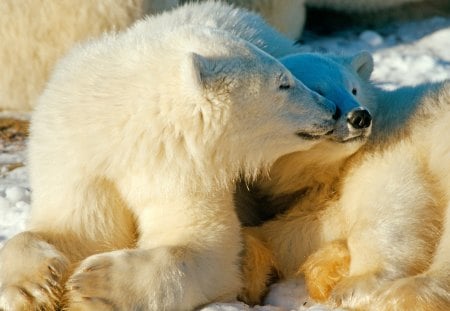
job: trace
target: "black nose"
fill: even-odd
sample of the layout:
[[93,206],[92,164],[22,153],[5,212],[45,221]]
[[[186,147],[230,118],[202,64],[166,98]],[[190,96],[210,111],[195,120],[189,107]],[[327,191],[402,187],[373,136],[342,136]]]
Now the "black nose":
[[372,118],[368,110],[362,108],[358,108],[351,111],[347,114],[347,121],[353,128],[358,129],[368,128],[371,124],[372,120]]

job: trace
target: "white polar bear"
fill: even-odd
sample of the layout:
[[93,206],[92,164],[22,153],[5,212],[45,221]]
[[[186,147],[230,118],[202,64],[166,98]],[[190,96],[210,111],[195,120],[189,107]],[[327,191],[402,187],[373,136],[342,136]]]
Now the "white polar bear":
[[[372,111],[376,111],[374,95],[364,89],[373,69],[373,59],[369,53],[362,52],[350,57],[335,57],[312,53],[305,53],[288,55],[280,60],[295,76],[299,77],[313,90],[336,103],[338,114],[337,123],[332,134],[309,150],[286,155],[277,160],[271,168],[269,177],[260,176],[250,186],[245,182],[238,183],[236,194],[236,209],[240,220],[246,227],[244,237],[247,254],[244,258],[244,287],[240,298],[251,304],[258,304],[267,291],[267,285],[273,277],[274,271],[283,276],[291,276],[297,271],[299,266],[319,244],[317,231],[310,230],[313,225],[297,225],[303,218],[297,216],[302,215],[310,221],[317,219],[315,205],[323,204],[325,198],[333,194],[336,181],[340,175],[344,163],[367,142],[368,137],[377,135],[372,130],[373,122],[380,122],[381,118],[372,121]],[[277,221],[273,219],[297,204],[299,208],[292,208],[292,223],[284,220]]]
[[[336,106],[308,89],[274,58],[246,41],[210,25],[184,24],[176,10],[139,22],[126,32],[106,35],[73,50],[57,67],[32,116],[29,150],[29,163],[33,206],[28,231],[11,238],[0,252],[0,310],[53,309],[61,303],[61,294],[65,292],[63,308],[89,310],[111,309],[126,310],[188,310],[209,302],[234,298],[241,287],[239,256],[241,249],[240,225],[234,210],[233,195],[234,183],[242,173],[248,179],[253,178],[284,154],[311,148],[334,129]],[[80,262],[74,272],[69,265]]]
[[123,29],[142,16],[142,0],[111,0],[89,1],[57,0],[1,0],[0,5],[0,64],[1,68],[0,81],[0,110],[10,110],[27,111],[34,107],[37,99],[42,91],[55,64],[75,43],[89,38],[98,36],[106,31]]
[[[373,64],[369,53],[360,53],[353,57],[342,57],[314,54],[292,55],[282,59],[282,63],[308,86],[344,107],[363,102],[373,116],[370,137],[365,133],[342,140],[342,127],[338,126],[335,133],[306,152],[298,152],[281,157],[270,170],[271,178],[258,180],[256,184],[256,203],[266,203],[258,208],[277,209],[280,202],[286,204],[284,213],[274,219],[245,231],[254,239],[259,239],[248,255],[273,264],[284,277],[294,277],[304,272],[310,296],[322,301],[331,295],[332,302],[345,308],[369,310],[447,310],[450,306],[449,264],[450,260],[450,139],[442,134],[450,132],[450,82],[401,88],[394,91],[385,91],[371,84],[369,79]],[[247,274],[257,283],[265,278]],[[243,261],[247,264],[257,261],[251,258]],[[262,288],[250,283],[248,289]]]

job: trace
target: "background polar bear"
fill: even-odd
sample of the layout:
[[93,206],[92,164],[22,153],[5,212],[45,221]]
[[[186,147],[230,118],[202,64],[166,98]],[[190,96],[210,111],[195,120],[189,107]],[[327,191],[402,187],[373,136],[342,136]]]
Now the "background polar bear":
[[[264,194],[265,209],[278,208],[276,204],[282,201],[290,209],[276,219],[246,230],[263,246],[251,248],[246,261],[246,265],[259,261],[273,263],[283,276],[290,277],[305,273],[310,295],[319,300],[325,300],[331,292],[332,301],[345,307],[375,310],[445,310],[450,307],[450,283],[449,278],[450,242],[450,141],[436,134],[450,131],[450,83],[401,88],[395,91],[384,91],[370,84],[368,80],[374,62],[368,53],[362,53],[350,58],[304,54],[288,56],[281,61],[312,89],[337,102],[358,100],[369,108],[373,116],[372,134],[365,146],[360,138],[354,137],[342,143],[340,148],[331,150],[332,143],[323,141],[307,152],[300,152],[285,156],[276,161],[271,170],[271,179],[257,181],[253,194]],[[320,248],[321,249],[300,269],[308,256]],[[358,75],[354,69],[355,59],[363,73]],[[252,290],[261,288],[254,284],[248,286]],[[256,282],[263,280],[247,273]],[[261,203],[261,196],[256,196],[256,202]]]
[[[239,256],[241,249],[240,225],[234,211],[233,196],[234,182],[242,173],[248,178],[255,176],[281,155],[310,148],[335,127],[335,105],[308,89],[274,58],[247,42],[225,31],[181,22],[179,10],[137,23],[126,32],[108,35],[76,48],[60,63],[47,86],[32,117],[29,157],[33,207],[28,231],[11,238],[0,252],[0,310],[55,309],[64,290],[67,309],[170,310],[191,309],[211,301],[236,297],[241,286]],[[73,274],[70,265],[81,261]]]
[[0,5],[0,61],[2,70],[0,76],[0,108],[4,110],[29,110],[34,106],[38,96],[42,91],[57,60],[69,50],[75,43],[91,37],[95,37],[106,31],[114,29],[119,30],[125,28],[142,15],[142,0],[111,0],[89,1],[59,0],[1,0]]

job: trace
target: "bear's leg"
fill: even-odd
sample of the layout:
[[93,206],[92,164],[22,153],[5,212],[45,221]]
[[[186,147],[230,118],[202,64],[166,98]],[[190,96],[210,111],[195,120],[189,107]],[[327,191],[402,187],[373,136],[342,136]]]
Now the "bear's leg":
[[111,249],[114,241],[94,241],[80,231],[76,234],[68,231],[50,231],[43,228],[35,229],[31,231],[25,231],[8,240],[0,252],[0,310],[10,311],[23,310],[55,310],[60,306],[65,282],[73,270],[74,264],[90,255]]
[[69,262],[67,258],[51,244],[47,243],[42,235],[28,231],[18,234],[7,242],[0,252],[0,310],[10,311],[31,310],[54,310],[58,307],[63,291],[63,284],[68,275],[69,267]]
[[429,269],[423,273],[398,280],[384,287],[377,291],[377,298],[373,306],[372,310],[404,310],[433,311],[450,310],[450,204],[446,211],[443,233],[431,265]]
[[350,259],[350,255],[346,241],[340,240],[339,240],[328,243],[310,256],[308,258],[299,272],[304,274],[306,284],[309,296],[314,300],[318,302],[325,302],[329,297],[331,292],[339,281],[348,274]]
[[244,250],[242,268],[244,286],[239,296],[239,299],[251,305],[259,304],[267,292],[268,290],[268,286],[274,279],[279,277],[279,274],[275,258],[271,250],[267,246],[258,233],[258,228],[243,228]]
[[426,270],[431,260],[439,230],[439,220],[442,216],[434,201],[433,185],[421,169],[421,160],[415,156],[407,144],[400,144],[388,152],[370,158],[353,170],[345,181],[340,204],[348,222],[348,236],[347,241],[351,259],[348,275],[338,283],[331,296],[334,302],[348,308],[366,308],[375,299],[374,295],[376,290],[394,280],[415,275]]
[[[323,222],[329,223],[328,218],[332,217],[327,215],[318,206],[316,210],[308,210],[304,211],[302,206],[295,206],[277,219],[267,222],[257,229],[274,255],[281,274],[286,277],[292,277],[297,275],[299,270],[309,255],[318,249],[322,244],[324,240],[332,240],[339,239],[339,234],[337,229],[332,227],[328,227],[324,230]],[[324,231],[329,231],[325,234],[324,235]]]
[[[323,206],[303,206],[299,203],[277,219],[267,222],[261,226],[244,229],[245,248],[243,266],[244,287],[241,295],[244,301],[255,304],[268,290],[268,282],[276,271],[276,276],[293,278],[298,277],[302,278],[303,271],[301,267],[310,254],[318,249],[324,241],[335,240],[341,237],[340,217],[336,212],[332,201],[330,211],[325,211]],[[333,256],[333,261],[338,262]]]
[[[158,208],[155,203],[136,212],[139,224],[139,240],[137,249],[126,249],[94,255],[84,260],[68,280],[66,287],[67,306],[69,310],[190,310],[213,301],[235,299],[242,285],[240,276],[239,255],[242,249],[240,226],[232,205],[232,198],[213,198],[209,203],[198,197],[189,205],[190,198],[181,198],[178,202],[174,195],[169,202]],[[225,200],[229,200],[229,207],[223,204]]]
[[215,254],[188,246],[163,246],[151,249],[120,250],[91,256],[84,260],[69,279],[66,285],[68,310],[191,310],[204,304],[215,301],[235,299],[240,287],[237,269],[215,263]]
[[[119,248],[135,246],[136,231],[132,215],[125,207],[112,187],[104,182],[86,183],[84,189],[80,186],[74,190],[69,187],[67,182],[65,192],[50,192],[61,194],[50,197],[55,201],[40,199],[39,191],[34,192],[33,208],[29,226],[31,230],[19,234],[8,241],[0,252],[0,310],[10,311],[23,310],[55,310],[59,304],[65,281],[71,273],[73,264],[93,254]],[[46,188],[52,188],[50,183]]]

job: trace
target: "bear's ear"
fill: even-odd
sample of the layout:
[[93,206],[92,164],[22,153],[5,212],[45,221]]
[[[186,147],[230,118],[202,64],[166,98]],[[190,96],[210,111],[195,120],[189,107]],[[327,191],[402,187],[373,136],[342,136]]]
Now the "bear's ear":
[[370,77],[373,71],[374,66],[374,62],[372,56],[369,52],[365,51],[363,51],[354,55],[350,60],[350,64],[360,77],[365,80],[369,80]]
[[196,53],[192,52],[187,55],[185,63],[182,69],[182,73],[184,82],[187,86],[193,90],[200,92],[206,87],[207,81],[211,78],[211,74],[213,70],[213,66],[212,61],[208,60],[207,58]]

